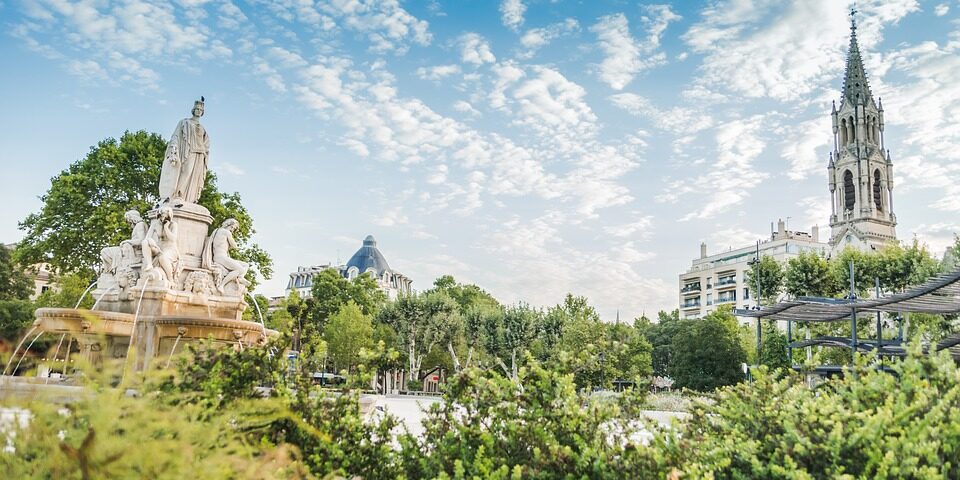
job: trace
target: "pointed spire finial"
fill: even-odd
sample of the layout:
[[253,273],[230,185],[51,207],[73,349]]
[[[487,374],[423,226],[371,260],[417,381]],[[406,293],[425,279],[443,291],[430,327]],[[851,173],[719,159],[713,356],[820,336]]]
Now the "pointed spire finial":
[[849,16],[851,17],[851,31],[852,31],[854,35],[857,28],[856,23],[856,15],[858,12],[855,7],[851,8]]

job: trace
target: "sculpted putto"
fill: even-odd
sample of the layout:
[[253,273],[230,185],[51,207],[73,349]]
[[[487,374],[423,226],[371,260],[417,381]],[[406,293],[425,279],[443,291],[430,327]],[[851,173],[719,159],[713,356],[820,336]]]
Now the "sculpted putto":
[[192,112],[192,117],[180,121],[167,145],[160,178],[159,191],[161,202],[180,201],[191,203],[196,203],[204,186],[209,154],[209,138],[204,128],[199,121],[204,112],[204,100],[202,96],[200,100],[195,102]]
[[142,272],[150,272],[157,266],[167,282],[176,282],[179,274],[179,262],[180,256],[177,241],[177,225],[173,218],[173,211],[171,207],[165,206],[160,208],[157,217],[152,221],[142,245],[143,259]]
[[224,294],[224,289],[231,281],[237,281],[238,294],[242,296],[249,283],[244,277],[249,267],[247,263],[234,259],[230,257],[229,250],[237,248],[233,234],[239,226],[239,222],[235,219],[231,218],[224,221],[209,237],[205,246],[203,260],[203,267],[215,271],[218,279],[215,286],[220,293]]

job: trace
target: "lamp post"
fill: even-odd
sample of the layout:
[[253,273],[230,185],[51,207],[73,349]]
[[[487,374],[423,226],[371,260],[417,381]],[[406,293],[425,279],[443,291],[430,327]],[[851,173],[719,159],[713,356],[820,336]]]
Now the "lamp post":
[[[755,295],[757,304],[755,309],[760,310],[762,301],[761,290],[761,281],[760,254],[759,250],[760,242],[759,239],[756,244],[756,253],[754,258],[747,263],[753,269],[756,282],[756,290]],[[760,317],[757,317],[756,326],[757,360],[757,365],[760,365],[761,347],[761,342],[762,338],[761,333],[761,326]]]

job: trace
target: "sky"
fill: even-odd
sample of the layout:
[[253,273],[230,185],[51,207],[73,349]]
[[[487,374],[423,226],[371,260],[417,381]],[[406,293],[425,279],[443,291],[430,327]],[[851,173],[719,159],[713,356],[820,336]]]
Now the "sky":
[[[677,308],[678,280],[705,241],[711,254],[769,237],[770,223],[783,218],[792,231],[821,226],[821,240],[828,238],[829,195],[825,168],[831,140],[830,105],[840,97],[852,2],[829,0],[744,0],[660,3],[542,0],[369,1],[329,0],[230,1],[226,0],[128,1],[0,0],[0,58],[4,67],[0,85],[0,242],[21,240],[18,222],[39,208],[50,179],[103,139],[142,129],[168,136],[202,94],[207,100],[203,122],[211,139],[210,163],[222,190],[239,192],[255,223],[255,240],[274,257],[276,273],[257,292],[280,296],[296,266],[346,261],[371,233],[392,267],[413,279],[415,289],[426,289],[443,273],[482,287],[504,302],[550,306],[569,293],[588,297],[606,321]],[[857,2],[858,37],[873,94],[884,99],[887,144],[894,162],[894,207],[900,240],[918,239],[940,253],[960,227],[960,1],[873,0]]]

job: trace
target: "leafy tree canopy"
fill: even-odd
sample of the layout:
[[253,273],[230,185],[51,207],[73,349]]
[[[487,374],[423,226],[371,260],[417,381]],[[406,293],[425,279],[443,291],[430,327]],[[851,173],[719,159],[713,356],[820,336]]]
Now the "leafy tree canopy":
[[491,295],[477,285],[459,283],[450,275],[443,275],[435,280],[433,291],[443,292],[454,300],[459,306],[461,313],[465,313],[470,309],[476,307],[499,307],[500,303]]
[[668,369],[669,374],[676,382],[676,386],[703,391],[709,391],[723,386],[736,384],[743,379],[742,365],[747,359],[746,353],[740,343],[736,327],[736,319],[728,309],[714,311],[701,319],[682,320],[680,326],[673,339],[671,357]]
[[0,244],[0,301],[5,300],[25,300],[33,293],[34,285],[30,277],[24,272],[24,268],[14,260],[11,250]]
[[373,345],[373,325],[369,315],[364,315],[359,307],[354,302],[350,301],[331,316],[324,330],[323,336],[328,346],[328,354],[336,369],[352,371],[360,362],[362,349],[370,349]]
[[325,269],[314,276],[310,299],[306,303],[307,313],[315,324],[321,329],[328,319],[351,301],[358,307],[364,315],[375,315],[380,307],[386,300],[386,295],[379,287],[376,280],[368,273],[364,273],[351,280],[346,279],[336,269]]
[[[784,273],[782,265],[772,257],[765,255],[757,262],[753,262],[750,267],[746,272],[747,285],[757,293],[759,298],[765,303],[769,303],[776,301],[783,288],[784,282]],[[757,286],[759,284],[759,292],[756,292]]]

